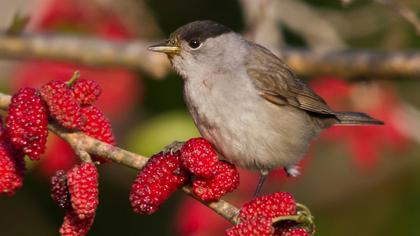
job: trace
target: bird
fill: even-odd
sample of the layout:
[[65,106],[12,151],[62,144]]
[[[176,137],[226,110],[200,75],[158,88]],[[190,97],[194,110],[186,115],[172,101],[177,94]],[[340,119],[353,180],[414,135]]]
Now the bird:
[[189,23],[180,27],[173,32],[166,41],[149,47],[149,50],[166,54],[173,68],[184,80],[184,100],[193,120],[201,135],[212,144],[224,160],[250,171],[258,171],[260,175],[254,196],[258,196],[269,172],[278,168],[283,168],[289,176],[297,176],[299,172],[297,165],[307,151],[310,144],[323,130],[336,125],[381,125],[385,123],[360,112],[342,112],[332,110],[325,101],[300,79],[285,62],[266,48],[246,39],[223,24],[209,20],[202,20]]

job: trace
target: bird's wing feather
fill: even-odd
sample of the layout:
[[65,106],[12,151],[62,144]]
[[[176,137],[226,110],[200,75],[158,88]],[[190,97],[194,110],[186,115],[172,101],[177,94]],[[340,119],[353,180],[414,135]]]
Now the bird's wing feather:
[[331,110],[324,100],[305,84],[295,76],[295,75],[285,63],[265,48],[255,44],[256,47],[252,47],[254,51],[250,55],[250,59],[247,65],[247,73],[250,77],[260,93],[260,96],[273,103],[279,105],[289,105],[308,111],[323,114],[334,114],[334,111]]

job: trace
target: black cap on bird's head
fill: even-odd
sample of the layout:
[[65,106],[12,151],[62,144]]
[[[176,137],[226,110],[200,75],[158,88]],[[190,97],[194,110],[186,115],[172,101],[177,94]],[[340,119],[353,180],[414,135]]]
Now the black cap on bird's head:
[[170,38],[178,37],[181,40],[189,41],[195,39],[202,41],[204,41],[209,38],[216,37],[225,33],[231,32],[232,30],[225,26],[216,22],[208,20],[203,21],[195,21],[187,24],[179,28],[171,34]]
[[149,50],[158,52],[162,52],[168,54],[177,54],[181,51],[180,44],[182,41],[186,41],[192,49],[199,47],[201,43],[205,41],[206,39],[216,37],[226,33],[232,32],[232,30],[225,26],[216,22],[208,20],[202,21],[195,21],[182,26],[176,30],[171,34],[169,38],[166,42],[149,47]]

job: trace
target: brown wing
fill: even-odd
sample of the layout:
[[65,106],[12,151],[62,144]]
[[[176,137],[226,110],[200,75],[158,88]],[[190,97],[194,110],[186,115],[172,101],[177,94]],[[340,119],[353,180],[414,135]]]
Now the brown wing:
[[278,105],[289,105],[308,111],[323,114],[330,114],[334,115],[334,111],[331,110],[324,100],[305,84],[300,80],[296,76],[286,64],[268,50],[256,44],[255,45],[254,50],[250,55],[249,63],[247,65],[247,72],[260,92],[261,96],[269,101]]

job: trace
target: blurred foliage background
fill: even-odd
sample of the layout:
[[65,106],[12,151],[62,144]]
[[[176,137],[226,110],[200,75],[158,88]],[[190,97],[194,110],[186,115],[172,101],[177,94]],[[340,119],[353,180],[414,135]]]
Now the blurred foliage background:
[[[264,188],[265,192],[290,191],[298,200],[311,208],[316,218],[318,235],[420,235],[418,224],[420,217],[420,162],[419,147],[420,104],[419,81],[402,78],[383,80],[376,78],[363,78],[356,81],[325,74],[321,77],[305,77],[306,81],[336,109],[364,111],[387,122],[385,127],[336,127],[326,132],[314,144],[302,165],[303,175],[295,179],[289,179],[280,171],[273,172]],[[316,50],[357,49],[392,51],[405,50],[418,50],[420,46],[420,34],[391,7],[377,1],[357,0],[345,6],[338,0],[228,0],[177,0],[94,0],[90,1],[72,0],[0,0],[0,26],[5,30],[16,12],[29,15],[31,19],[26,31],[94,36],[117,41],[136,39],[147,40],[162,39],[178,27],[193,20],[210,19],[218,21],[272,49],[282,46],[304,47]],[[0,87],[2,92],[11,93],[24,86],[38,87],[46,81],[54,79],[67,80],[76,69],[81,71],[82,78],[98,80],[105,90],[98,104],[112,120],[119,147],[148,156],[157,152],[174,140],[184,140],[199,135],[182,101],[182,80],[172,72],[163,78],[157,79],[140,72],[113,68],[90,68],[80,65],[48,61],[13,61],[1,59],[0,64]],[[180,193],[168,200],[156,214],[149,216],[138,216],[131,211],[128,199],[130,185],[136,174],[133,170],[110,163],[100,168],[100,205],[90,235],[222,235],[228,224],[209,209]],[[23,188],[12,198],[0,196],[0,235],[57,235],[64,213],[51,201],[49,194],[49,176],[58,169],[69,169],[76,160],[70,148],[56,137],[49,139],[47,152],[41,163],[31,163]],[[238,206],[251,198],[257,179],[257,174],[241,171],[241,188],[227,198]],[[415,12],[420,12],[420,2],[413,0],[395,0],[406,5]]]

